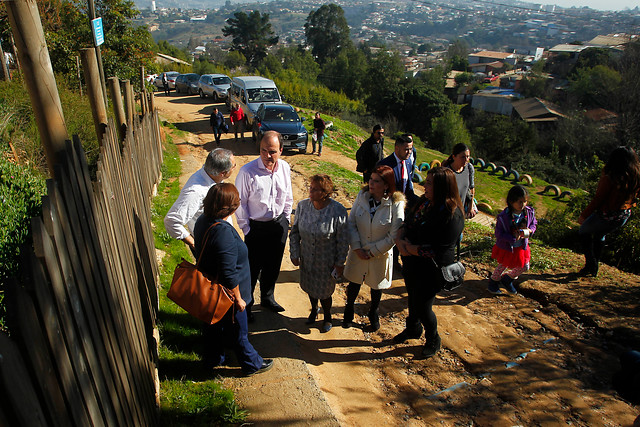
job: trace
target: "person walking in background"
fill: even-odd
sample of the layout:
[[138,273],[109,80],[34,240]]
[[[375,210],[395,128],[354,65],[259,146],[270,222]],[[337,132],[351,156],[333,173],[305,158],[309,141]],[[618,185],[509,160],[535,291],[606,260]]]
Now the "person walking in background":
[[[275,131],[266,131],[260,143],[260,157],[242,166],[236,178],[236,185],[240,194],[241,203],[236,213],[237,222],[245,237],[245,242],[248,248],[251,273],[251,291],[253,295],[258,279],[260,280],[261,306],[276,312],[284,311],[283,307],[275,301],[274,292],[286,244],[293,202],[290,166],[280,156],[283,150],[281,135]],[[253,298],[247,302],[249,322],[254,318],[251,310],[253,304]]]
[[363,142],[356,152],[356,158],[357,164],[356,171],[363,173],[363,182],[367,185],[371,174],[376,165],[382,160],[384,153],[384,130],[379,123],[373,127],[373,132],[369,138]]
[[164,91],[166,96],[168,96],[170,95],[170,91],[167,77],[166,72],[164,73],[162,73],[162,82]]
[[324,316],[321,332],[328,332],[332,327],[331,307],[332,303],[332,295],[335,289],[336,280],[342,276],[345,261],[349,247],[347,227],[347,212],[343,205],[331,198],[334,188],[331,178],[325,174],[312,176],[310,180],[309,193],[309,198],[299,202],[295,212],[295,218],[290,235],[290,256],[293,264],[300,267],[300,286],[308,294],[311,305],[311,311],[306,323],[311,324],[315,322],[319,310],[317,301],[320,300]]
[[640,163],[637,153],[630,147],[622,146],[615,149],[611,154],[601,173],[595,195],[589,204],[580,215],[578,221],[581,225],[579,231],[580,242],[585,256],[585,266],[577,273],[581,276],[597,276],[599,268],[599,262],[604,248],[606,235],[612,231],[625,225],[631,215],[631,209],[636,203],[636,199],[640,194]]
[[224,117],[218,108],[214,107],[213,111],[210,117],[210,126],[214,134],[216,145],[219,146],[222,132],[224,128]]
[[251,375],[269,370],[273,364],[273,360],[263,359],[249,342],[246,309],[246,301],[251,299],[250,273],[247,247],[233,226],[229,222],[230,217],[240,204],[239,194],[234,185],[229,183],[221,183],[209,189],[203,204],[204,208],[203,213],[195,224],[194,234],[196,250],[200,258],[199,268],[209,277],[217,277],[220,284],[231,290],[235,297],[233,309],[229,310],[217,324],[203,326],[204,350],[203,362],[207,368],[214,368],[225,363],[225,346],[232,347],[245,375]]
[[433,309],[436,294],[441,290],[442,273],[440,267],[452,264],[455,259],[455,246],[464,226],[464,216],[454,174],[449,168],[436,167],[429,170],[424,183],[424,194],[406,213],[404,226],[400,229],[396,243],[402,256],[403,266],[403,274],[408,295],[408,313],[405,329],[393,338],[394,343],[402,343],[409,339],[421,338],[423,327],[425,331],[425,344],[421,353],[424,358],[432,357],[440,349],[441,339],[437,330],[437,319]]
[[475,169],[469,161],[470,157],[470,149],[465,143],[458,143],[453,148],[452,153],[442,164],[443,167],[448,167],[455,173],[457,185],[459,190],[460,197],[465,208],[465,218],[473,218],[477,213],[477,209],[473,211],[473,205],[472,201],[475,196]]
[[323,145],[324,133],[326,126],[325,122],[321,118],[319,112],[316,112],[314,122],[313,120],[314,132],[314,137],[312,137],[312,154],[316,153],[316,141],[318,146],[318,150],[317,155],[321,157],[322,149]]
[[193,174],[184,185],[177,199],[167,213],[164,219],[165,229],[170,236],[186,243],[195,255],[195,247],[194,240],[192,235],[196,221],[203,211],[203,200],[212,186],[222,182],[230,176],[235,166],[235,161],[232,151],[221,148],[216,148],[209,153],[203,167]]
[[394,270],[392,257],[394,241],[404,219],[405,198],[400,191],[396,191],[394,172],[389,166],[379,165],[372,172],[369,183],[358,194],[349,215],[348,224],[350,243],[350,249],[343,277],[350,281],[347,287],[347,301],[345,306],[342,327],[347,328],[352,326],[354,315],[354,305],[362,284],[368,285],[371,290],[371,303],[368,315],[372,331],[376,331],[380,328],[379,317],[379,305],[383,289],[390,288]]
[[503,294],[499,286],[503,286],[510,294],[518,294],[513,283],[521,273],[529,270],[531,253],[528,241],[530,237],[536,230],[537,224],[534,209],[528,205],[528,193],[525,187],[516,184],[509,190],[506,200],[508,206],[497,216],[495,229],[496,243],[492,250],[492,258],[498,261],[498,265],[489,279],[488,291],[494,294]]
[[237,102],[232,108],[229,119],[233,129],[234,135],[234,141],[238,143],[238,131],[244,143],[244,126],[245,116],[244,112],[240,106]]

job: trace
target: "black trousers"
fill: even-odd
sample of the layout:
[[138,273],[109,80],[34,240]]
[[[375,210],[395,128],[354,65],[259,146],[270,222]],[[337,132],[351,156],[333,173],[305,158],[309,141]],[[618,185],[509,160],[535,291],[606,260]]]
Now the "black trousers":
[[430,260],[415,256],[403,257],[402,256],[403,268],[403,274],[408,296],[408,316],[406,320],[406,329],[412,333],[419,332],[421,323],[424,328],[427,342],[434,338],[437,333],[437,319],[433,309],[433,305],[438,289],[438,283],[436,279],[439,272]]
[[[245,243],[248,249],[248,253],[251,275],[252,297],[258,280],[260,280],[260,289],[261,301],[274,301],[274,296],[275,284],[278,278],[287,239],[289,223],[285,216],[282,215],[272,221],[264,222],[250,220],[250,229],[249,234],[245,236]],[[250,308],[254,304],[253,297],[251,302],[247,302]]]

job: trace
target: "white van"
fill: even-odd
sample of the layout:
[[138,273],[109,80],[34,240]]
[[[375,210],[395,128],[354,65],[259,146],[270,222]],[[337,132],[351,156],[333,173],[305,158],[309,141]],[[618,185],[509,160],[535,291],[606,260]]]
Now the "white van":
[[261,104],[268,103],[281,103],[285,100],[280,94],[275,84],[272,80],[258,76],[243,76],[241,77],[234,77],[228,93],[227,104],[231,110],[233,104],[239,104],[245,113],[248,126],[252,125],[258,108]]

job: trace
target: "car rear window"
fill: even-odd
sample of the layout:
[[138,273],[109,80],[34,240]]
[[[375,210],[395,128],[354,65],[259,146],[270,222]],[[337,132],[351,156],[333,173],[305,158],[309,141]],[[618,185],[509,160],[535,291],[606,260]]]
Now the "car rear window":
[[215,85],[230,84],[231,81],[230,78],[226,77],[217,77],[213,79],[213,81]]
[[255,89],[247,89],[248,94],[249,102],[278,102],[279,100],[278,94],[276,88],[259,88]]
[[299,122],[299,117],[296,112],[292,110],[282,109],[266,109],[265,114],[264,120],[267,121],[295,122]]

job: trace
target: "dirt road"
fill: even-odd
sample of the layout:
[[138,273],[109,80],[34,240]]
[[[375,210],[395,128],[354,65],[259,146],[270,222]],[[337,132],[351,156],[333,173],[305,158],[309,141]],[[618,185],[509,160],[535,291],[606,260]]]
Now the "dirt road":
[[[277,359],[273,370],[251,378],[236,378],[234,368],[221,372],[223,382],[234,389],[240,405],[251,412],[249,421],[259,425],[470,425],[493,426],[534,425],[631,426],[640,409],[621,399],[611,388],[611,376],[619,367],[617,354],[640,343],[640,284],[637,277],[605,266],[598,280],[572,280],[567,276],[580,262],[578,254],[558,252],[563,261],[556,271],[531,271],[520,285],[521,293],[516,296],[494,297],[486,291],[486,277],[492,266],[468,262],[465,289],[437,297],[436,308],[443,348],[433,359],[418,360],[423,341],[414,340],[402,345],[392,345],[391,338],[402,330],[406,313],[406,292],[401,277],[383,295],[380,330],[374,334],[367,331],[368,293],[362,291],[355,308],[359,327],[348,329],[340,328],[346,288],[339,285],[334,296],[334,329],[321,335],[317,325],[309,327],[304,323],[310,309],[306,294],[299,289],[297,268],[292,265],[286,252],[276,291],[277,300],[287,309],[283,314],[256,311],[256,322],[250,326],[252,342],[263,356]],[[158,95],[156,101],[161,117],[185,132],[173,135],[183,161],[182,183],[201,166],[208,151],[214,147],[207,119],[214,105],[207,99]],[[318,161],[316,156],[284,153],[283,159],[291,164],[295,204],[306,197],[306,163]],[[222,147],[233,149],[239,167],[258,156],[253,142],[234,142],[229,134],[223,136]],[[322,159],[355,170],[355,162],[325,147]],[[348,207],[353,202],[340,193],[336,199]],[[224,114],[228,113],[224,104],[218,104]]]

